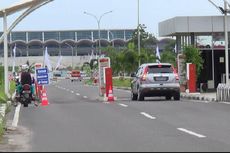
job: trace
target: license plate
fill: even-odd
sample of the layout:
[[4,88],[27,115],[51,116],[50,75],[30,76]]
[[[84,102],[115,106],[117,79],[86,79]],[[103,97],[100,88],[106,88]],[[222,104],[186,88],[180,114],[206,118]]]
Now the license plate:
[[167,81],[168,79],[168,77],[155,77],[154,80],[157,81]]

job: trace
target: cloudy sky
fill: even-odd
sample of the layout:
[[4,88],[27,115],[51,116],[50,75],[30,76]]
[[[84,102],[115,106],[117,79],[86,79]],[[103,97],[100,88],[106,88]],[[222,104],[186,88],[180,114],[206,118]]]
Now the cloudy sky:
[[[112,13],[108,14],[102,18],[101,23],[101,29],[106,29],[137,28],[137,8],[138,0],[54,0],[53,2],[41,8],[34,12],[22,21],[13,31],[32,30],[68,30],[91,29],[97,29],[97,23],[95,19],[91,16],[85,15],[84,11],[94,14],[98,17],[104,13],[109,11],[113,11]],[[158,35],[158,23],[176,16],[199,16],[220,15],[220,12],[207,0],[140,0],[140,23],[146,25],[148,32]],[[11,5],[16,2],[21,0],[0,0],[0,8],[2,9]],[[18,13],[8,17],[9,21],[9,24],[20,14]],[[223,0],[212,0],[220,6],[223,6]],[[2,18],[0,21],[0,27],[2,30]]]

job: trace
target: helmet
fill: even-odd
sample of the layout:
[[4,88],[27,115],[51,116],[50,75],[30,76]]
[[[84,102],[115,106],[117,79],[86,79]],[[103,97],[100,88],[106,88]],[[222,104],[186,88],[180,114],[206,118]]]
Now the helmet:
[[21,70],[24,72],[27,72],[29,70],[29,66],[26,64],[21,66]]

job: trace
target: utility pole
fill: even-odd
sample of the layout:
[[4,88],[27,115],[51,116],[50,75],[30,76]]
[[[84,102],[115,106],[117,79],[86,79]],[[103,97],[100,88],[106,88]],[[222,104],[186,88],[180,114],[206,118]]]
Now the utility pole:
[[138,0],[138,47],[139,61],[139,67],[141,64],[140,56],[141,54],[141,42],[139,41],[141,41],[140,37],[141,39],[140,34],[140,0]]
[[213,1],[212,3],[212,0],[209,0],[209,2],[213,4],[224,16],[224,25],[225,41],[225,56],[226,72],[226,84],[229,85],[229,52],[228,48],[229,50],[228,45],[229,43],[228,40],[229,42],[228,37],[228,13],[230,13],[230,9],[229,11],[228,6],[230,6],[228,2],[225,0],[224,1],[224,8],[221,7],[216,5]]
[[112,11],[108,11],[110,12],[106,12],[102,14],[99,18],[95,15],[91,13],[85,12],[84,13],[84,14],[94,17],[96,19],[98,28],[99,42],[99,54],[101,57],[101,29],[100,25],[102,17],[108,14],[114,12]]

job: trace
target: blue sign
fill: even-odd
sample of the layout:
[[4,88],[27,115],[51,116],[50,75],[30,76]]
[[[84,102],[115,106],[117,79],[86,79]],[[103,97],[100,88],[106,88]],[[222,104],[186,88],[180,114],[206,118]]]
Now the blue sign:
[[37,81],[39,85],[48,85],[49,84],[49,80],[48,69],[46,68],[39,68],[41,69],[37,69],[36,72],[37,77]]

